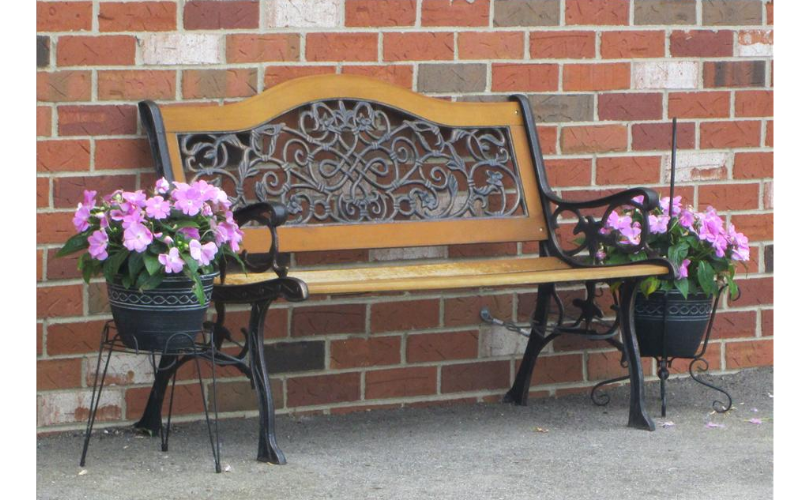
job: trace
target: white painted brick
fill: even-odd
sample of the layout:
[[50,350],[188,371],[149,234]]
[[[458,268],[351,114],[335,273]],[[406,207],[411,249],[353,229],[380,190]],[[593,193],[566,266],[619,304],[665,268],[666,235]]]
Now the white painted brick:
[[774,209],[774,182],[764,182],[764,209]]
[[429,246],[427,247],[401,248],[377,249],[372,251],[372,256],[374,260],[379,261],[408,260],[423,259],[436,259],[445,258],[445,247],[439,246]]
[[654,62],[643,62],[633,63],[632,72],[632,89],[690,89],[699,88],[699,63],[688,61],[677,61],[671,62],[658,61]]
[[[677,155],[676,164],[676,182],[681,182],[711,180],[718,180],[727,178],[728,164],[728,153],[701,153],[683,152],[679,150]],[[663,175],[662,182],[669,182],[670,170],[670,160],[669,156],[664,156],[662,169]]]
[[[153,381],[154,373],[152,365],[148,356],[120,353],[112,355],[109,364],[105,382],[106,385],[116,384],[123,385],[141,383],[149,383]],[[95,357],[88,357],[83,359],[84,371],[86,374],[86,382],[89,386],[94,383],[94,376],[97,365],[97,361]]]
[[[46,426],[87,421],[92,393],[91,389],[81,391],[37,394],[37,425],[41,427]],[[104,388],[100,400],[98,412],[98,421],[102,417],[106,419],[120,419],[122,415],[123,394],[120,389]]]
[[221,43],[221,36],[204,34],[153,33],[141,35],[138,42],[141,48],[142,60],[143,64],[148,65],[208,64],[217,64],[223,62]]
[[479,348],[479,353],[480,357],[490,357],[505,356],[523,354],[528,340],[522,336],[508,330],[501,326],[494,325],[488,328],[481,328]]
[[744,30],[739,32],[738,37],[738,42],[736,45],[734,55],[744,57],[769,57],[773,56],[773,30]]
[[266,3],[266,22],[268,27],[287,28],[326,28],[339,26],[343,8],[343,0],[274,0]]

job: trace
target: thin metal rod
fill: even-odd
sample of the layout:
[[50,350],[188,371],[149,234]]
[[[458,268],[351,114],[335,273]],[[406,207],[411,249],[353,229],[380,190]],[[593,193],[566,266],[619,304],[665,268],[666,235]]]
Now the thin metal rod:
[[172,376],[169,407],[167,420],[166,429],[162,430],[161,434],[162,438],[162,451],[167,453],[168,449],[168,444],[171,426],[171,419],[173,411],[174,399],[174,395],[177,376],[177,371],[175,371]]
[[81,467],[85,466],[85,461],[87,452],[101,397],[103,387],[111,356],[113,352],[113,348],[109,348],[108,355],[103,370],[98,389],[98,378],[100,366],[103,354],[103,349],[108,330],[108,324],[106,324],[99,349],[97,366],[96,368],[89,414],[83,448],[80,463]]

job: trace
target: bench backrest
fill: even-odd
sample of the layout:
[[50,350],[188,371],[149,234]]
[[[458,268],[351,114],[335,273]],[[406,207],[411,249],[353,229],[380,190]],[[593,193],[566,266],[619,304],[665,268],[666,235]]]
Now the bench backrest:
[[[257,201],[280,201],[289,208],[289,221],[279,229],[281,251],[286,252],[544,240],[548,235],[531,152],[541,159],[539,144],[530,144],[519,102],[477,103],[452,102],[431,98],[374,79],[345,75],[325,75],[291,80],[244,101],[220,106],[174,106],[142,108],[157,165],[169,179],[181,181],[204,179],[225,189],[238,208]],[[246,227],[244,246],[250,253],[269,250],[270,238],[266,228]]]

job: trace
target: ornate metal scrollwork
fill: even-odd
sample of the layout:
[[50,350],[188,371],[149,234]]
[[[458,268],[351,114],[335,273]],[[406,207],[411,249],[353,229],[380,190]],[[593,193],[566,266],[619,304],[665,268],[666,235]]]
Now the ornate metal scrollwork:
[[346,99],[335,99],[309,103],[250,130],[227,132],[202,132],[179,134],[181,162],[188,179],[203,178],[224,187],[234,199],[234,207],[240,207],[258,201],[279,201],[288,208],[288,224],[319,224],[494,217],[519,217],[527,214],[521,182],[507,127],[477,128],[450,127],[439,125],[382,104]]

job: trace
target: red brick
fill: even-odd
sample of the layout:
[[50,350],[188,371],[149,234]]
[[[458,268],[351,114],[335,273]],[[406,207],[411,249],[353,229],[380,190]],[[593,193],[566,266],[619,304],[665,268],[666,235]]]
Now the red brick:
[[49,198],[50,188],[50,179],[46,177],[36,177],[37,186],[36,191],[37,201],[36,208],[45,208],[50,206]]
[[564,90],[594,91],[628,89],[630,86],[630,63],[606,63],[602,64],[564,64],[563,86]]
[[95,190],[101,195],[112,192],[116,189],[122,189],[131,191],[136,189],[136,177],[133,175],[125,175],[123,176],[60,177],[53,179],[53,198],[55,208],[74,208],[83,198],[84,190]]
[[627,25],[629,18],[629,4],[628,0],[565,0],[565,21],[567,25]]
[[547,178],[551,186],[556,187],[562,187],[587,186],[591,184],[591,159],[552,159],[545,162]]
[[183,70],[182,85],[182,94],[184,99],[202,99],[232,97],[248,97],[256,94],[258,78],[257,69],[235,68],[218,70],[211,69],[205,70]]
[[241,63],[271,61],[298,61],[300,56],[300,37],[296,34],[233,34],[226,37],[226,59],[228,63]]
[[735,117],[772,117],[774,112],[773,109],[773,91],[762,90],[764,91],[755,90],[751,91],[738,91],[735,95]]
[[728,118],[730,115],[730,103],[731,93],[726,91],[711,91],[709,92],[670,92],[668,100],[668,112],[670,117],[685,118]]
[[408,363],[416,363],[445,361],[461,359],[470,359],[478,357],[478,339],[479,335],[477,330],[467,331],[409,335],[407,339],[407,346],[406,359]]
[[253,29],[259,27],[259,0],[242,0],[236,1],[232,0],[221,2],[214,0],[192,0],[185,4],[183,16],[183,24],[185,29],[190,30],[223,29]]
[[589,31],[535,31],[530,33],[530,56],[534,59],[582,59],[595,57],[595,32]]
[[87,1],[83,2],[73,1],[62,1],[60,2],[37,2],[36,27],[36,32],[58,32],[88,30],[92,30],[92,2]]
[[508,388],[510,383],[510,363],[504,360],[502,361],[476,362],[442,366],[441,383],[441,392],[446,393],[472,391],[504,389]]
[[400,350],[401,342],[401,336],[394,336],[390,337],[352,338],[331,341],[330,348],[330,369],[342,369],[362,367],[399,364],[401,360],[401,354]]
[[137,139],[109,139],[97,140],[95,143],[95,169],[132,169],[137,168],[148,169],[152,169],[152,156],[146,139],[135,138]]
[[81,386],[81,359],[74,358],[72,359],[38,360],[36,364],[37,370],[37,390],[48,390],[74,388]]
[[165,1],[150,1],[148,2],[105,2],[101,3],[98,17],[99,23],[100,32],[131,31],[174,31],[177,26],[177,10],[175,2]]
[[47,72],[39,71],[37,74],[37,101],[52,102],[64,102],[87,101],[91,101],[91,72],[87,71],[69,71]]
[[763,87],[765,83],[765,61],[718,61],[716,62],[705,62],[703,65],[703,80],[705,88],[724,87]]
[[265,71],[264,80],[265,87],[269,88],[289,80],[307,76],[335,73],[336,69],[334,66],[268,66]]
[[734,159],[733,175],[735,179],[753,179],[770,178],[774,176],[773,163],[773,152],[736,152]]
[[365,381],[365,399],[379,399],[417,396],[435,394],[437,383],[437,367],[415,367],[373,371],[367,371]]
[[521,59],[524,55],[524,34],[521,32],[461,32],[458,37],[458,41],[459,59],[465,60],[474,59]]
[[306,60],[311,61],[333,61],[337,62],[344,61],[376,61],[378,54],[378,33],[309,33],[306,37]]
[[389,62],[395,61],[426,60],[454,60],[454,33],[439,32],[420,33],[416,32],[406,33],[394,33],[390,32],[384,34],[383,43],[383,60]]
[[[670,150],[672,146],[672,124],[671,123],[659,123],[637,124],[632,125],[632,150]],[[678,123],[677,136],[678,149],[695,149],[695,132],[694,123]]]
[[71,212],[55,212],[51,213],[36,213],[36,243],[40,245],[48,243],[63,243],[73,235],[75,234],[75,228],[72,224],[72,218],[74,214]]
[[476,244],[450,245],[448,254],[450,258],[465,258],[488,257],[493,257],[505,255],[507,256],[516,255],[516,243],[511,242],[507,243],[480,243]]
[[670,52],[673,57],[729,57],[733,56],[733,31],[727,30],[714,31],[708,30],[688,30],[686,31],[672,31],[670,38]]
[[731,221],[736,227],[738,231],[743,233],[749,238],[750,242],[761,241],[768,241],[773,239],[773,213],[765,214],[741,215],[733,215]]
[[760,139],[761,125],[759,121],[726,121],[722,122],[705,122],[700,124],[700,148],[725,148],[756,147],[760,146]]
[[549,155],[556,154],[557,150],[557,140],[558,132],[557,127],[546,127],[537,125],[537,129],[539,134],[539,139],[543,155]]
[[347,333],[361,333],[365,332],[366,308],[365,304],[340,304],[338,305],[326,305],[307,307],[299,307],[292,310],[292,318],[291,336],[295,337],[311,335],[321,335]]
[[662,118],[662,95],[655,93],[612,93],[610,94],[599,94],[598,99],[598,113],[600,120],[636,121],[641,120],[656,120]]
[[750,184],[733,184],[705,185],[699,187],[699,204],[703,208],[709,204],[718,210],[745,210],[758,209],[759,203],[759,195],[760,185],[756,183]]
[[[721,370],[721,344],[716,342],[708,344],[706,352],[703,356],[709,364],[709,370]],[[672,374],[689,373],[689,365],[692,360],[690,359],[674,359],[670,367],[670,373]],[[704,365],[698,363],[695,368],[696,369]]]
[[[195,381],[191,383],[176,385],[175,387],[173,407],[173,416],[178,415],[202,415],[203,411],[203,403],[199,386]],[[150,391],[150,387],[143,387],[139,388],[130,388],[125,391],[126,409],[126,418],[132,420],[140,418],[146,405]],[[169,408],[170,398],[165,396],[162,408],[162,414],[166,415]]]
[[132,105],[85,105],[81,106],[59,106],[58,111],[59,123],[58,127],[59,135],[65,136],[88,135],[116,135],[135,134],[137,130],[137,114],[136,107]]
[[473,295],[465,297],[451,298],[444,299],[444,326],[453,326],[480,325],[480,310],[484,307],[488,307],[492,314],[501,318],[510,318],[512,314],[513,302],[513,296],[508,294],[494,295],[483,296]]
[[542,385],[546,385],[558,383],[575,382],[583,380],[582,356],[579,354],[564,355],[540,357],[534,370],[532,381],[532,386]]
[[37,334],[36,332],[37,338],[37,356],[41,356],[43,354],[44,334],[44,328],[43,323],[37,323]]
[[37,318],[47,318],[69,316],[77,316],[82,314],[82,285],[66,285],[62,286],[37,287]]
[[558,66],[554,64],[501,64],[492,64],[492,90],[497,92],[512,91],[534,92],[553,91],[558,90]]
[[774,147],[774,122],[771,120],[766,121],[765,144],[768,147]]
[[68,36],[60,37],[57,44],[57,66],[86,66],[109,65],[132,65],[135,61],[135,37],[126,35],[108,35],[104,36]]
[[[588,380],[606,380],[611,378],[615,378],[628,375],[628,368],[620,365],[621,354],[618,350],[611,352],[607,352],[589,353],[587,359],[587,374]],[[649,366],[649,363],[644,364]]]
[[385,81],[392,84],[406,88],[411,89],[413,84],[413,65],[360,65],[358,66],[344,66],[342,69],[342,74],[351,74],[365,76]]
[[345,26],[350,27],[408,26],[414,26],[416,19],[416,0],[385,0],[377,2],[373,0],[348,0],[345,4]]
[[37,106],[36,111],[36,133],[37,137],[47,137],[51,136],[52,124],[52,109],[47,106]]
[[773,25],[774,23],[774,9],[773,11],[774,5],[773,0],[769,0],[766,2],[766,6],[767,24],[769,25]]
[[72,323],[52,323],[48,325],[47,332],[47,350],[49,355],[80,354],[93,354],[97,352],[103,327],[106,321],[101,319],[100,321],[84,321]]
[[773,340],[757,340],[759,341],[731,342],[726,343],[726,369],[734,369],[747,368],[761,366],[770,366],[774,364],[773,345]]
[[595,153],[617,151],[625,151],[627,148],[627,128],[622,125],[603,125],[601,126],[577,126],[563,127],[561,137],[561,149],[564,154]]
[[396,302],[376,303],[371,305],[371,331],[377,333],[391,331],[405,331],[436,327],[439,326],[439,315],[440,303],[439,299],[428,299],[424,300],[417,300]]
[[64,279],[72,279],[81,278],[81,273],[78,269],[78,259],[81,255],[81,252],[62,257],[56,257],[58,249],[49,249],[47,252],[47,280],[50,281]]
[[422,0],[421,22],[422,26],[458,26],[485,27],[489,25],[489,18],[490,0]]
[[[736,284],[739,285],[739,289],[742,293],[740,297],[730,305],[736,307],[760,306],[773,304],[774,291],[773,286],[773,278],[754,278],[743,280],[736,280]],[[743,227],[736,223],[736,230],[744,232]],[[749,235],[746,231],[744,234]]]
[[88,140],[48,140],[46,141],[38,141],[36,154],[37,158],[37,171],[44,172],[85,171],[89,171],[90,155],[90,145]]
[[756,311],[721,311],[716,314],[712,334],[712,339],[722,339],[755,337],[756,328]]
[[[289,336],[288,325],[288,316],[289,310],[272,307],[269,311],[266,318],[264,332],[265,338],[271,339],[276,338],[285,338]],[[239,340],[243,340],[242,329],[249,329],[250,310],[233,312],[227,311],[225,318],[225,325],[233,334],[235,339],[239,336]]]
[[774,336],[774,310],[770,309],[761,309],[761,330],[762,336]]
[[175,71],[129,70],[98,71],[98,100],[127,100],[131,101],[147,99],[160,100],[175,100],[176,76]]
[[665,44],[665,32],[660,30],[648,30],[646,31],[608,31],[602,32],[601,36],[600,53],[602,58],[609,59],[652,58],[657,58],[664,57],[665,52],[664,48]]
[[361,377],[359,373],[344,373],[342,374],[326,375],[290,378],[287,382],[287,406],[292,407],[320,405],[360,400],[360,381]]
[[661,164],[661,156],[640,156],[638,157],[601,157],[597,158],[596,169],[596,184],[632,185],[651,184],[659,181]]

